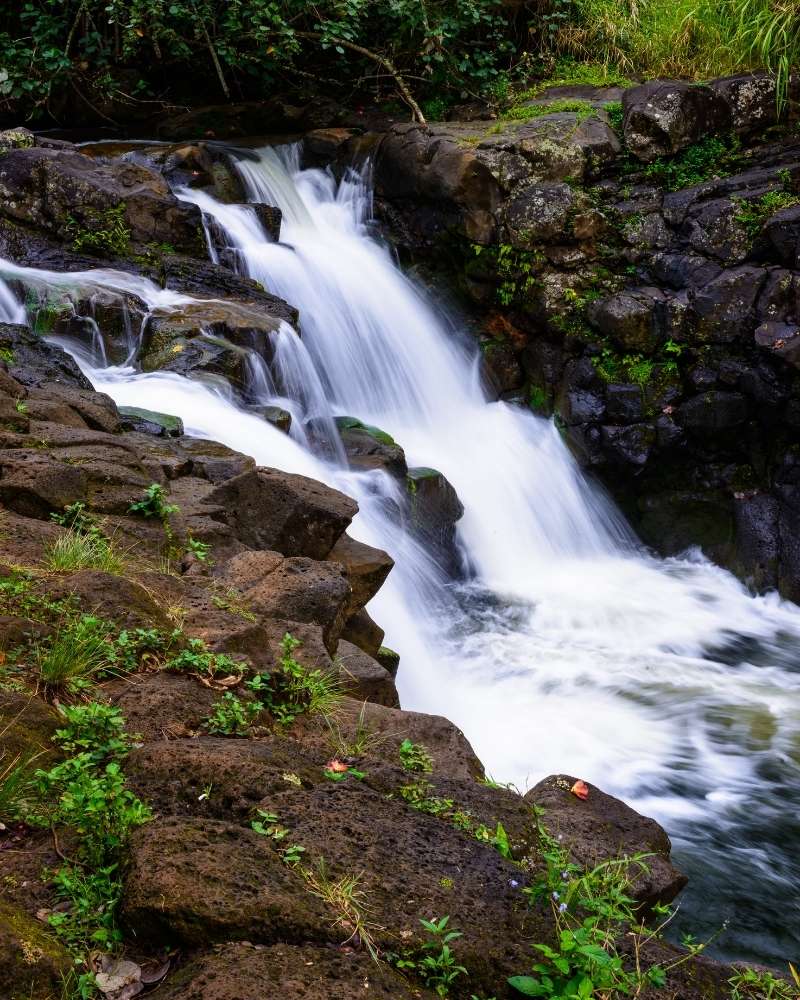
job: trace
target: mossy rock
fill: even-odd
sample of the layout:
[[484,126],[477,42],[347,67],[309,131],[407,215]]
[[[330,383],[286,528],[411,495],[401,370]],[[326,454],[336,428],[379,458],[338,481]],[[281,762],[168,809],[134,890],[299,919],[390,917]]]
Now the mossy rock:
[[357,418],[349,416],[342,416],[334,418],[337,427],[340,431],[349,430],[362,430],[368,434],[381,444],[390,445],[396,445],[396,442],[391,435],[376,426],[366,424]]
[[2,734],[2,748],[12,759],[19,756],[23,759],[38,757],[37,766],[42,766],[41,755],[53,753],[52,737],[62,721],[57,711],[40,699],[29,693],[0,691],[0,730]]
[[0,899],[0,983],[2,983],[4,1000],[48,1000],[61,995],[61,978],[72,966],[70,956],[64,947],[47,931],[46,927],[22,910]]
[[181,436],[184,432],[183,420],[177,416],[134,406],[119,406],[119,413],[128,418],[133,425],[142,424],[151,424],[161,428],[167,436]]

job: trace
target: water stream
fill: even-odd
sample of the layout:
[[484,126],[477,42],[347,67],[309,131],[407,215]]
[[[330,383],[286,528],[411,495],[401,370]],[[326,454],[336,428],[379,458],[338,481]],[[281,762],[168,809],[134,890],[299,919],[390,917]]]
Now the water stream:
[[[338,184],[326,171],[300,169],[295,149],[265,149],[238,164],[250,201],[280,205],[284,214],[280,243],[270,242],[250,208],[220,204],[200,191],[181,190],[226,232],[244,272],[301,309],[302,340],[286,327],[276,333],[273,370],[252,375],[260,398],[292,409],[295,429],[291,438],[244,411],[224,389],[169,373],[142,374],[129,367],[107,367],[84,347],[67,344],[94,384],[119,402],[179,414],[189,433],[218,440],[267,464],[320,479],[358,498],[361,510],[351,533],[392,553],[398,565],[369,609],[402,657],[399,685],[403,706],[446,715],[462,727],[493,778],[525,787],[559,770],[580,775],[660,820],[672,834],[676,862],[693,877],[677,925],[683,930],[707,934],[731,920],[716,953],[780,964],[800,951],[800,864],[795,854],[800,837],[800,611],[774,594],[753,597],[737,580],[696,553],[661,561],[643,551],[611,503],[582,477],[553,424],[517,407],[486,400],[478,378],[476,352],[451,333],[432,303],[396,268],[389,250],[373,237],[368,175],[351,173]],[[405,449],[409,464],[436,467],[453,483],[465,507],[458,539],[472,572],[467,582],[449,581],[428,553],[404,533],[392,511],[398,485],[382,472],[354,473],[334,446],[333,416],[351,414],[390,433]],[[152,308],[178,308],[191,298],[158,288],[144,278],[105,270],[62,275],[0,263],[0,273],[32,287],[136,294]],[[302,423],[309,420],[329,446],[312,454]],[[20,308],[0,290],[0,316]]]

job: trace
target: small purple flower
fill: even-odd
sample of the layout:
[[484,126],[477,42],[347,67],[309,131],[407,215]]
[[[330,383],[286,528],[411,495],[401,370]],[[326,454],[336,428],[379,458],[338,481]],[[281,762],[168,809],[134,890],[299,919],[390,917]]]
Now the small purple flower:
[[560,895],[557,891],[553,891],[551,895],[552,895],[553,900],[558,901],[560,897]]
[[565,902],[561,902],[558,907],[559,913],[564,913],[567,909],[567,905]]
[[519,887],[519,883],[518,881],[514,879],[510,879],[509,882],[510,887],[515,888]]
[[569,872],[565,871],[561,873],[561,879],[564,881],[568,880],[569,876]]

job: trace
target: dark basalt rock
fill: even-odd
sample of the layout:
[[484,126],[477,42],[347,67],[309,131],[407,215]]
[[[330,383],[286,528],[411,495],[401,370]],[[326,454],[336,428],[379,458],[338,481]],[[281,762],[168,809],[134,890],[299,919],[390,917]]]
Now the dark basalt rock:
[[720,93],[706,86],[678,81],[656,80],[625,91],[623,95],[623,125],[626,144],[633,154],[646,163],[660,156],[675,154],[710,133],[721,132],[731,127],[733,117],[730,106]]

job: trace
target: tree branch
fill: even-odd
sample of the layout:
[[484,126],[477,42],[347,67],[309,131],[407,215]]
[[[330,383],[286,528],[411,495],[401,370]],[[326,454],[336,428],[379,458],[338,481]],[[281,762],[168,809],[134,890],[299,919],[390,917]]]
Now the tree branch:
[[422,111],[413,96],[399,71],[389,59],[358,44],[342,39],[330,36],[324,36],[321,32],[305,31],[295,31],[294,35],[299,38],[305,38],[318,41],[326,41],[365,56],[384,68],[393,78],[403,99],[409,107],[415,120],[424,125],[426,121]]

